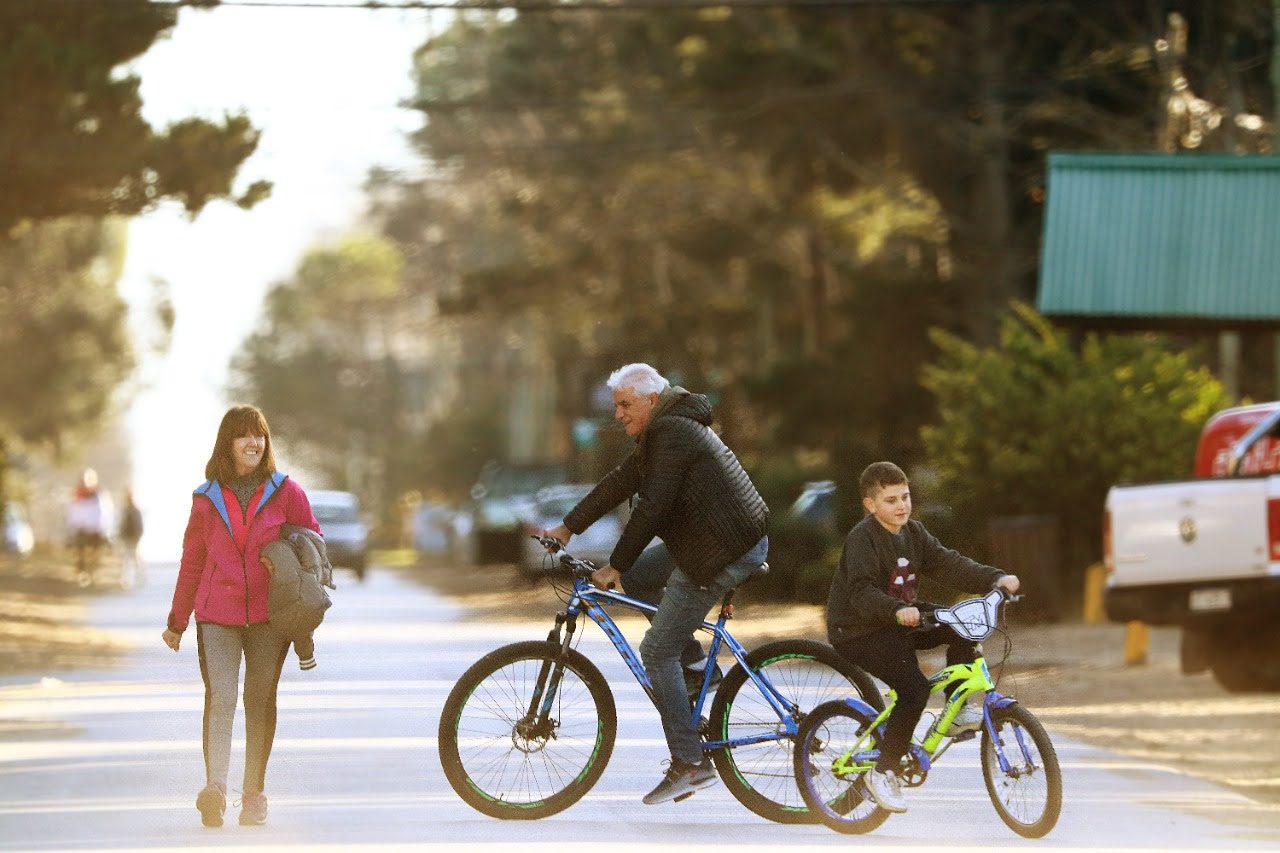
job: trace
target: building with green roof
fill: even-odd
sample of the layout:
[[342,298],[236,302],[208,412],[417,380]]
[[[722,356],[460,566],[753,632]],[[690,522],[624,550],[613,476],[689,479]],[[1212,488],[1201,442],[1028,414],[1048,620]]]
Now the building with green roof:
[[1223,379],[1232,388],[1231,351],[1238,352],[1238,332],[1247,329],[1280,330],[1280,156],[1138,153],[1050,153],[1037,308],[1042,313],[1066,324],[1091,328],[1194,329],[1223,332]]

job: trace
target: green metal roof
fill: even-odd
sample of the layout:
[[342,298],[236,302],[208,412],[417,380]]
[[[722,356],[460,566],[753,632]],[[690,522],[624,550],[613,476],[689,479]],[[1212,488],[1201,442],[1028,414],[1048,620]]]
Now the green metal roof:
[[1057,153],[1049,155],[1049,174],[1037,308],[1044,314],[1116,320],[1121,318],[1280,323],[1280,156]]

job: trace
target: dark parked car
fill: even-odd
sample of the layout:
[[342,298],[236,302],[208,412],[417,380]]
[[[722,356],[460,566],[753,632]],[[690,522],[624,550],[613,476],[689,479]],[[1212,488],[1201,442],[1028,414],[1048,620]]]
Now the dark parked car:
[[352,568],[359,579],[363,580],[367,565],[367,529],[360,516],[358,499],[353,493],[342,491],[316,490],[308,493],[313,513],[320,525],[324,538],[330,563],[336,567]]
[[531,508],[535,494],[543,487],[563,483],[566,478],[566,466],[561,463],[491,463],[486,465],[471,492],[472,502],[467,509],[471,521],[470,534],[473,545],[471,552],[475,563],[518,562],[522,549],[522,518]]

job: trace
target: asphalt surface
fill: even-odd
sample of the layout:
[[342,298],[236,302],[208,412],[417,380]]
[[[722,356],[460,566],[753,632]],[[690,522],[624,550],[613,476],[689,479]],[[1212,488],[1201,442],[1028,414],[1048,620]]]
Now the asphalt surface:
[[[1216,785],[1054,735],[1065,776],[1065,806],[1057,828],[1042,841],[1020,839],[1000,823],[985,795],[974,744],[959,745],[944,758],[923,788],[907,792],[912,809],[867,836],[848,838],[821,827],[772,825],[748,812],[717,785],[682,803],[645,807],[638,799],[659,779],[666,753],[654,710],[598,632],[588,627],[580,648],[610,676],[619,706],[619,740],[609,767],[594,791],[567,811],[546,820],[514,823],[485,818],[458,800],[445,780],[437,758],[435,734],[443,698],[463,670],[486,651],[508,642],[545,637],[551,614],[513,610],[529,620],[485,624],[394,571],[374,568],[363,586],[343,575],[330,615],[317,634],[318,669],[303,673],[290,657],[280,686],[280,720],[268,780],[271,816],[266,827],[237,827],[233,808],[223,829],[203,829],[192,802],[203,781],[200,734],[203,697],[192,635],[176,655],[159,640],[176,567],[151,565],[143,588],[101,596],[87,610],[90,629],[110,632],[126,650],[112,668],[0,679],[0,850],[303,849],[436,848],[559,850],[586,842],[593,848],[674,850],[729,843],[754,849],[857,845],[864,848],[979,850],[1030,846],[1067,850],[1280,850],[1280,825],[1274,810]],[[232,764],[233,789],[244,751],[239,720]]]

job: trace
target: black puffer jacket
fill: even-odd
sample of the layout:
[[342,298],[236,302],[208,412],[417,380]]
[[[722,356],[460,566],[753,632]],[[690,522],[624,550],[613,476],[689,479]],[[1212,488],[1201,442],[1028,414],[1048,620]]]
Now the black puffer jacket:
[[665,398],[628,458],[605,477],[564,519],[566,526],[577,534],[632,495],[638,495],[630,518],[611,556],[611,565],[620,572],[627,571],[654,536],[661,537],[679,567],[695,582],[707,583],[766,535],[768,508],[737,459],[710,427],[713,409],[705,396],[674,388],[675,399],[665,406]]

